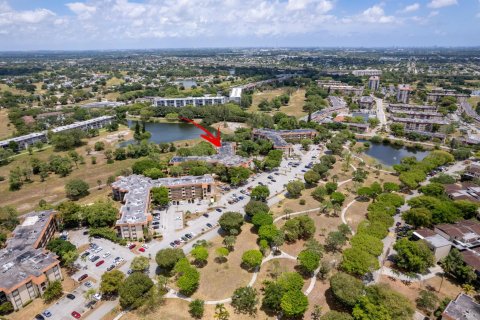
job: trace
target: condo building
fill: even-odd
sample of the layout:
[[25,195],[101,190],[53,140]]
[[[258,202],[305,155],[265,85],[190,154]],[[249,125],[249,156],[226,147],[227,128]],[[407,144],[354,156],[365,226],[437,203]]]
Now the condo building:
[[400,84],[398,85],[397,94],[397,101],[403,103],[408,103],[409,101],[409,96],[411,89],[410,85],[406,84]]
[[317,85],[327,90],[329,94],[337,92],[341,94],[348,95],[361,96],[363,93],[363,87],[356,87],[342,83],[343,82],[332,80],[317,80]]
[[427,101],[434,102],[436,102],[440,100],[444,97],[453,97],[455,98],[457,103],[465,103],[469,97],[469,96],[470,95],[466,94],[457,93],[456,90],[452,90],[440,88],[436,88],[431,91],[433,92],[427,93]]
[[227,102],[227,98],[223,96],[212,96],[206,95],[202,97],[195,97],[173,98],[157,97],[153,99],[153,105],[157,107],[184,107],[188,105],[194,106],[198,106],[217,105],[224,104]]
[[446,125],[450,123],[443,114],[437,112],[435,106],[417,106],[413,105],[391,104],[387,108],[389,112],[389,119],[397,123],[403,123],[406,130],[415,131],[419,133],[424,132],[430,132],[434,131],[435,127]]
[[153,179],[140,175],[129,175],[131,176],[119,177],[112,185],[112,195],[115,200],[124,202],[120,209],[120,219],[116,221],[116,226],[118,233],[122,238],[131,239],[140,239],[144,238],[144,229],[151,227],[152,217],[149,211],[150,199],[150,192],[151,188],[165,186],[168,190],[168,196],[170,201],[174,204],[179,204],[183,202],[193,202],[198,199],[214,201],[214,187],[215,183],[213,177],[209,175],[197,176],[187,176],[176,178],[167,178]]
[[60,263],[55,254],[46,250],[45,246],[52,237],[57,229],[56,214],[52,209],[48,211],[33,212],[24,216],[23,223],[15,228],[13,232],[13,236],[7,240],[5,249],[0,250],[0,264],[2,269],[0,275],[0,304],[10,300],[15,310],[20,309],[27,304],[44,293],[50,282],[63,279],[60,267]]
[[312,139],[316,137],[318,131],[311,129],[305,129],[283,130],[259,129],[254,129],[252,133],[253,137],[257,139],[259,138],[268,140],[272,142],[274,149],[280,149],[286,151],[286,155],[289,156],[293,150],[293,146],[290,142],[298,142],[303,139]]
[[368,69],[364,70],[353,70],[352,73],[353,75],[358,76],[379,76],[383,73],[382,72],[381,70],[373,69]]
[[377,91],[380,87],[380,77],[378,76],[371,76],[369,79],[368,84],[368,88],[373,91]]
[[185,162],[192,161],[203,161],[212,164],[221,164],[227,167],[237,167],[239,166],[248,168],[250,167],[251,159],[250,159],[236,155],[236,143],[232,142],[222,142],[221,146],[217,148],[217,153],[213,155],[207,156],[189,156],[183,157],[179,156],[175,156],[170,160],[169,164],[175,166]]

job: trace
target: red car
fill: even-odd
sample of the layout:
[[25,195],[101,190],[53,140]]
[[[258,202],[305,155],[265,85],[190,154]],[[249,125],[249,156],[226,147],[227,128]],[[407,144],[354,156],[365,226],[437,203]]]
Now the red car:
[[130,250],[136,247],[136,244],[131,244],[129,247]]
[[88,274],[84,274],[78,278],[79,283],[81,281],[82,281],[88,277]]
[[98,267],[104,263],[106,261],[103,260],[101,260],[96,263],[96,267]]
[[74,318],[79,319],[81,316],[81,314],[75,311],[74,310],[71,314]]
[[145,252],[145,247],[144,249],[143,247],[138,250],[141,252]]

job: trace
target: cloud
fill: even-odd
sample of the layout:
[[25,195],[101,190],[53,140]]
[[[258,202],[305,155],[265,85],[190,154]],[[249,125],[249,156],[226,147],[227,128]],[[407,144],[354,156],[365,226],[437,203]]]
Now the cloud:
[[357,16],[357,20],[370,23],[391,23],[395,21],[395,17],[393,16],[389,16],[385,15],[385,13],[383,9],[380,5],[375,5],[365,10],[359,15]]
[[458,4],[457,0],[432,0],[427,6],[430,8],[436,9],[454,5]]
[[32,10],[17,11],[10,7],[6,1],[0,1],[0,24],[4,29],[2,33],[7,34],[11,31],[19,28],[23,29],[33,25],[39,24],[46,21],[51,20],[57,15],[51,11],[43,8]]
[[412,4],[407,6],[402,10],[399,12],[405,13],[409,13],[417,11],[420,7],[420,4],[418,3],[414,3]]
[[90,18],[96,11],[98,9],[94,6],[90,6],[85,4],[86,3],[78,2],[75,2],[71,3],[67,3],[66,5],[70,10],[76,14],[77,14],[80,19],[86,19]]

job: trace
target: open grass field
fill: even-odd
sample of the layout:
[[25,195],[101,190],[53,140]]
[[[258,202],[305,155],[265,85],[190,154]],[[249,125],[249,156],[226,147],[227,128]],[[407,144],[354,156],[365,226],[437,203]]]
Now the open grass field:
[[282,95],[285,91],[283,88],[276,88],[278,89],[271,90],[267,90],[259,92],[254,92],[253,97],[252,104],[248,111],[254,112],[259,111],[258,108],[259,103],[265,99],[269,101],[278,96]]
[[[305,96],[305,89],[299,89],[291,95],[289,103],[287,106],[282,106],[278,111],[283,112],[289,115],[298,118],[303,116],[307,114],[302,110],[304,104]],[[249,109],[250,112],[255,112],[259,111],[258,106],[262,100],[266,99],[269,101],[276,97],[281,95],[286,92],[285,88],[278,88],[276,89],[263,91],[254,93],[252,105]],[[272,114],[276,113],[276,110],[269,113]]]
[[125,82],[123,79],[115,78],[117,77],[112,77],[112,78],[106,81],[106,85],[107,87],[112,86],[119,85]]
[[21,95],[31,95],[26,91],[17,89],[14,87],[10,87],[6,84],[2,83],[0,83],[0,92],[3,91],[8,91],[12,93],[12,94]]
[[[103,152],[92,152],[90,156],[86,154],[85,145],[75,150],[85,158],[85,164],[79,164],[69,176],[62,178],[52,173],[43,183],[38,176],[32,176],[32,182],[23,185],[21,189],[17,191],[9,191],[9,186],[8,179],[10,170],[18,165],[20,168],[29,167],[30,159],[33,157],[43,160],[47,160],[52,154],[65,155],[67,152],[56,152],[50,147],[44,149],[31,155],[24,153],[14,158],[15,160],[5,166],[0,167],[0,176],[5,176],[5,181],[0,182],[0,194],[2,194],[2,206],[6,205],[10,205],[16,208],[20,213],[24,213],[33,210],[41,199],[45,199],[49,203],[56,203],[65,199],[64,184],[70,180],[77,178],[85,181],[91,186],[90,195],[80,200],[81,203],[89,203],[94,201],[99,198],[105,198],[109,192],[109,188],[105,187],[99,188],[97,182],[99,179],[103,185],[109,176],[118,174],[120,170],[130,167],[137,159],[129,159],[122,161],[116,161],[112,164],[107,164]],[[106,145],[106,149],[112,148],[116,141],[115,136],[119,134],[102,131],[99,136],[92,139],[87,143],[93,148],[95,142],[101,140],[105,141]],[[129,140],[132,134],[126,127],[121,127],[119,132],[126,132],[124,139]],[[91,164],[91,156],[97,157],[97,164]]]
[[4,139],[9,138],[14,131],[14,127],[9,121],[8,114],[8,110],[6,109],[0,109],[0,139]]
[[474,109],[480,101],[480,96],[473,96],[468,99],[468,101],[472,106]]

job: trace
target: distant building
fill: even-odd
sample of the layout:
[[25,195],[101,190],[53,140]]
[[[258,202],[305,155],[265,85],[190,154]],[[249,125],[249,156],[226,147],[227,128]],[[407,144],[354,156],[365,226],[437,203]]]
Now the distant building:
[[420,240],[426,241],[428,247],[431,249],[435,257],[435,263],[439,262],[440,260],[444,258],[449,254],[452,244],[452,243],[443,237],[433,231],[429,229],[420,229],[413,232],[413,236]]
[[475,299],[463,293],[460,293],[455,300],[450,301],[450,302],[446,307],[442,314],[442,320],[476,320],[480,319],[480,305],[475,300]]
[[151,227],[152,217],[148,210],[150,203],[150,188],[163,186],[167,188],[169,200],[174,204],[179,204],[183,202],[193,203],[196,199],[209,200],[213,201],[215,190],[214,186],[215,184],[213,177],[209,175],[197,176],[186,176],[175,178],[167,178],[153,179],[140,175],[132,175],[124,177],[120,177],[111,185],[113,198],[124,203],[120,210],[121,217],[116,223],[116,227],[120,236],[127,239],[144,239],[144,229]]
[[322,88],[326,89],[329,94],[332,94],[337,92],[341,94],[348,95],[360,96],[362,95],[364,90],[363,87],[356,87],[342,83],[343,82],[332,80],[317,80],[317,85],[321,87]]
[[470,95],[466,94],[457,93],[456,90],[452,90],[440,88],[437,88],[432,90],[432,92],[427,93],[427,101],[436,102],[440,100],[444,97],[453,97],[455,98],[457,103],[462,103],[466,102]]
[[[319,122],[323,122],[326,118],[331,117],[334,113],[338,114],[341,113],[345,113],[349,111],[349,110],[345,101],[342,97],[334,96],[330,96],[327,98],[331,106],[331,107],[326,108],[315,112],[311,114],[311,120],[314,121]],[[307,120],[307,117],[305,117],[305,120]]]
[[158,97],[153,99],[153,105],[157,107],[184,107],[188,105],[195,106],[219,105],[227,103],[227,98],[223,96],[210,96],[206,95],[202,97],[194,97],[174,98]]
[[408,103],[409,101],[409,96],[411,89],[410,85],[404,84],[400,84],[398,85],[397,94],[397,101],[403,103]]
[[404,128],[412,132],[433,132],[441,126],[448,125],[450,122],[446,119],[444,115],[436,111],[436,106],[420,106],[404,104],[390,104],[387,109],[389,113],[389,119],[393,121],[391,122],[404,124]]
[[241,98],[243,89],[242,87],[235,87],[230,91],[229,100],[234,102],[239,103],[241,102]]
[[369,79],[368,84],[368,88],[373,91],[377,91],[380,87],[380,77],[378,76],[371,76]]
[[111,107],[113,108],[125,105],[125,103],[123,102],[105,101],[101,101],[99,102],[94,102],[81,105],[82,108],[102,108]]
[[480,223],[476,221],[470,220],[464,220],[451,224],[439,224],[435,226],[434,231],[446,239],[452,242],[453,246],[460,250],[463,250],[480,246]]
[[[445,191],[448,196],[453,200],[468,200],[474,202],[480,203],[480,187],[474,184],[466,182],[458,183],[445,185]],[[475,176],[479,174],[476,169],[472,169],[468,171],[471,175]]]
[[358,76],[379,76],[383,73],[382,72],[381,70],[373,69],[368,69],[364,70],[353,70],[352,73],[353,75]]
[[50,281],[63,280],[63,278],[60,267],[60,263],[55,254],[43,249],[53,236],[57,228],[57,224],[54,210],[34,212],[24,215],[24,220],[22,224],[16,227],[12,233],[12,237],[7,240],[5,249],[0,250],[0,264],[2,269],[0,275],[0,304],[8,300],[11,302],[15,310],[19,309],[44,293]]
[[289,156],[293,150],[293,146],[288,142],[298,142],[303,139],[312,139],[316,137],[318,131],[311,129],[304,129],[282,130],[260,129],[254,129],[252,133],[254,138],[259,138],[268,140],[272,142],[274,149],[280,149],[286,151],[286,155]]
[[373,108],[374,104],[375,104],[375,100],[370,96],[362,96],[358,101],[360,108],[365,109],[369,109]]

